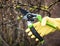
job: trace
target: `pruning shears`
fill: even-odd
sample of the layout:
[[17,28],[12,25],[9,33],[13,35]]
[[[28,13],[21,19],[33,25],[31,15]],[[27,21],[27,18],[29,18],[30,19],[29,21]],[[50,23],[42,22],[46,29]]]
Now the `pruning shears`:
[[[44,41],[44,40],[38,33],[35,29],[33,25],[34,18],[35,20],[37,18],[40,23],[42,20],[42,16],[38,14],[31,13],[21,8],[19,8],[20,11],[23,15],[23,19],[27,20],[27,24],[33,34],[34,35],[36,35],[34,36],[40,40],[43,45]],[[54,23],[47,22],[46,24],[53,28],[56,28],[56,25],[52,24]]]
[[[40,23],[42,20],[42,16],[38,14],[31,13],[19,7],[20,8],[18,8],[23,15],[23,19],[27,20],[27,24],[31,31],[36,37],[37,38],[41,41],[42,44],[44,41],[44,40],[38,33],[35,29],[33,25],[33,22],[36,17]],[[46,24],[53,28],[56,28],[56,25],[52,24],[54,23],[47,22]],[[0,5],[0,8],[3,8],[3,5]],[[60,3],[60,0],[58,0],[59,1]]]
[[[32,13],[25,10],[20,7],[16,7],[16,9],[18,9],[23,15],[23,19],[27,20],[27,24],[33,34],[34,36],[35,34],[35,37],[39,39],[43,45],[44,40],[35,29],[33,25],[34,18],[35,20],[37,18],[40,23],[42,20],[42,16],[41,15]],[[47,22],[48,23],[45,23],[51,27],[56,28],[56,25],[52,24],[54,23]],[[1,4],[1,9],[3,7]]]

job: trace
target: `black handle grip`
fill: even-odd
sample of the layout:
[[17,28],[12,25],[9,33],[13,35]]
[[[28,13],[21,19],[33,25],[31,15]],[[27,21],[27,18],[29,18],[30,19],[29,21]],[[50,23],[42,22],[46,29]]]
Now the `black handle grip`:
[[36,28],[32,27],[30,29],[31,31],[35,36],[37,38],[41,41],[45,40],[38,34],[38,32],[34,29]]

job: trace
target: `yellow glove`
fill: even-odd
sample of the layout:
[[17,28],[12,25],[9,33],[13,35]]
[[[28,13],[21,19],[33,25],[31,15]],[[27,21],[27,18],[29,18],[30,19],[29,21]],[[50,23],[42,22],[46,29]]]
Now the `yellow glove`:
[[[57,26],[59,30],[60,28],[60,18],[53,18],[45,17],[43,18],[41,23],[39,22],[34,23],[33,25],[36,30],[40,35],[41,37],[45,37],[44,36],[49,34],[50,33],[54,32],[56,29],[51,27],[47,25],[46,24],[47,21],[51,22]],[[31,38],[35,38],[34,34],[33,36],[32,33],[29,28],[25,30],[27,31],[25,32],[28,32],[28,36],[31,36]],[[38,40],[37,38],[36,41]]]
[[58,29],[60,29],[60,18],[54,18],[44,17],[42,20],[41,25],[44,26],[45,26],[47,21],[52,23],[57,26]]

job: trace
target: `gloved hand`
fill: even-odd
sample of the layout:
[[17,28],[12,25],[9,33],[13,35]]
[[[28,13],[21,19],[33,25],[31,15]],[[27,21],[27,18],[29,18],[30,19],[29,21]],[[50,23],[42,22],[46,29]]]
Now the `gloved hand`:
[[[44,17],[42,20],[42,22],[37,22],[33,24],[33,25],[36,30],[40,35],[41,37],[45,37],[43,36],[50,34],[48,33],[52,33],[56,31],[56,29],[51,27],[47,25],[46,24],[47,21],[52,23],[56,25],[59,30],[60,28],[60,18],[54,18]],[[26,28],[26,32],[29,34],[27,35],[32,37],[30,38],[35,38],[34,34],[33,36],[32,33],[29,28],[27,30]]]
[[43,26],[45,26],[47,22],[47,21],[52,23],[57,26],[58,29],[60,29],[60,18],[51,18],[46,16],[46,17],[43,18],[41,24]]

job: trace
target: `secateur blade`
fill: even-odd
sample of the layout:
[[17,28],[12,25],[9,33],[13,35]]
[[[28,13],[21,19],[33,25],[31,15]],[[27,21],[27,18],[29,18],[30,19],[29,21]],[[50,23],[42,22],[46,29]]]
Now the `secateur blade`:
[[23,19],[27,20],[27,16],[26,16],[29,12],[28,11],[24,9],[19,6],[15,8],[17,9],[16,10],[22,13],[23,15]]
[[30,13],[24,9],[21,8],[19,9],[20,11],[23,15],[24,16],[28,13]]

